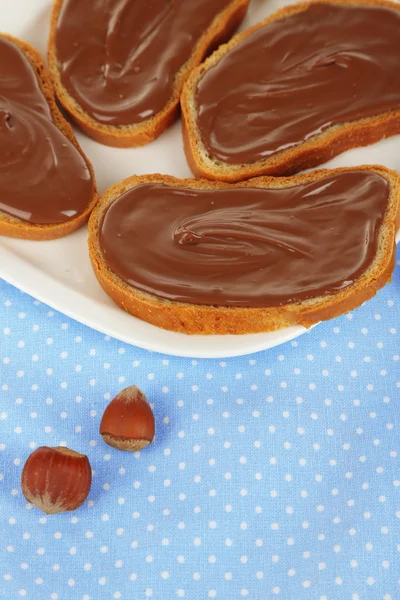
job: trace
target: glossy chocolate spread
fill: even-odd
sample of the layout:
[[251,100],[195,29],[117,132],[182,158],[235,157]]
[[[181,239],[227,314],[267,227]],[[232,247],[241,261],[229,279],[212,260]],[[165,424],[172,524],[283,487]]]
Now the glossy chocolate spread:
[[114,201],[106,211],[99,234],[100,247],[107,265],[125,282],[137,289],[163,299],[196,304],[238,307],[262,307],[275,306],[328,294],[347,287],[369,267],[375,255],[379,230],[388,203],[389,187],[385,179],[378,174],[354,170],[329,176],[314,182],[281,189],[264,189],[253,187],[239,187],[224,189],[190,189],[157,184],[144,184],[133,188]]
[[166,106],[172,95],[177,73],[190,57],[197,42],[219,13],[231,4],[233,0],[64,0],[56,31],[56,53],[60,66],[62,84],[68,92],[91,117],[105,125],[129,125],[141,122],[154,116]]
[[203,142],[210,156],[230,164],[252,163],[266,158],[280,151],[294,147],[334,125],[357,120],[400,109],[400,10],[383,7],[351,5],[313,4],[306,10],[267,24],[251,34],[211,67],[199,82],[196,94],[198,125]]
[[47,225],[67,222],[83,212],[90,202],[93,192],[93,183],[90,172],[84,159],[75,147],[54,124],[48,104],[39,84],[36,74],[31,64],[22,51],[16,44],[0,36],[0,211],[29,223]]

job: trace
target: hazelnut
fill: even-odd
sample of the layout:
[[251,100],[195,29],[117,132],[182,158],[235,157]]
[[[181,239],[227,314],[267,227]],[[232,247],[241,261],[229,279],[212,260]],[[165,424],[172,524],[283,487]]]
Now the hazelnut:
[[120,450],[131,451],[137,451],[142,449],[149,445],[154,439],[155,427],[154,415],[148,402],[142,391],[137,386],[132,385],[119,393],[110,403],[105,410],[100,426],[100,433],[106,443]]
[[83,504],[89,494],[92,478],[92,470],[87,456],[78,453],[65,447],[39,447],[28,457],[22,472],[21,483],[22,491],[26,500],[47,514],[53,514],[61,512],[73,511]]

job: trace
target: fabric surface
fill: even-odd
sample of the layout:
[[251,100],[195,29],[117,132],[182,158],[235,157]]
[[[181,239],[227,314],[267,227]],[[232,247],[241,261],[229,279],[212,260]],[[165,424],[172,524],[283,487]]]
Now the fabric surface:
[[[392,283],[356,312],[321,325],[295,341],[269,351],[226,361],[182,359],[153,354],[121,343],[74,322],[1,281],[0,286],[0,599],[48,600],[170,600],[174,599],[265,600],[276,598],[283,600],[398,600],[400,596],[400,472],[399,468],[400,332],[400,286],[398,265]],[[28,455],[36,446],[65,444],[88,455],[95,473],[89,501],[75,513],[47,517],[25,502],[20,489],[21,470]],[[97,432],[106,403],[125,386],[136,383],[154,404],[157,432],[154,444],[139,454],[122,453],[107,446]]]

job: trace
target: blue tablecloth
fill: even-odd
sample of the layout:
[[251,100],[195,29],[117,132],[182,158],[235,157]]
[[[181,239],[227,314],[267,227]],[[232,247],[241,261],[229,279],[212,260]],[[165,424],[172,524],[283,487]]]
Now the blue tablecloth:
[[[225,360],[195,360],[165,357],[125,345],[76,323],[2,282],[0,286],[0,531],[0,597],[8,600],[23,598],[38,600],[170,600],[175,599],[280,600],[398,600],[400,596],[400,407],[400,286],[398,266],[392,283],[360,309],[344,317],[322,324],[296,341],[254,356]],[[76,513],[48,517],[26,504],[20,489],[21,466],[34,447],[62,443],[89,456],[95,473],[89,501]],[[157,441],[141,454],[122,453],[105,445],[97,432],[104,407],[121,388],[133,383],[140,386],[154,405],[157,425]]]

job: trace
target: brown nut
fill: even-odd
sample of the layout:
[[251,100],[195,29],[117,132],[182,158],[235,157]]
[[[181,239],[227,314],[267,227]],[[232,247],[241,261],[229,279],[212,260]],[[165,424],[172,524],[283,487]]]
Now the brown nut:
[[52,514],[75,510],[84,503],[90,491],[92,478],[92,470],[87,456],[78,453],[65,447],[39,447],[28,457],[22,472],[21,483],[22,491],[26,500],[47,514]]
[[110,403],[105,410],[100,426],[100,433],[106,443],[120,450],[129,451],[137,451],[143,449],[153,441],[155,432],[155,425],[154,416],[150,406],[145,396],[137,386],[132,385],[119,393]]

